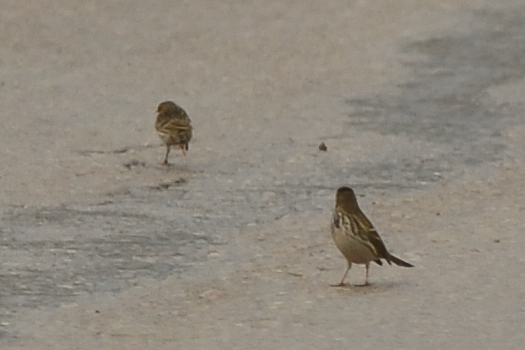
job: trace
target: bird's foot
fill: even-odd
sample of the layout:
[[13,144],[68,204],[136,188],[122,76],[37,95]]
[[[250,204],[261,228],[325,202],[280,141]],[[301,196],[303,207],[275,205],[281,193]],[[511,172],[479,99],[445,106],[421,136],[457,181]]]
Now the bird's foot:
[[356,285],[356,287],[364,287],[371,286],[371,285],[368,281],[363,284],[361,285]]
[[338,284],[332,284],[329,286],[334,287],[344,287],[349,286],[349,283],[345,283],[341,282]]

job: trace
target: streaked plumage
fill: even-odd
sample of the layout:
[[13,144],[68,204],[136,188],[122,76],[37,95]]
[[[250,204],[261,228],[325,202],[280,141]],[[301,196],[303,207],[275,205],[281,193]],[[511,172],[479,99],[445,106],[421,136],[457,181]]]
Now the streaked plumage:
[[155,128],[161,140],[165,143],[167,148],[165,157],[163,164],[168,165],[168,157],[171,146],[179,146],[185,156],[188,149],[188,145],[193,135],[193,129],[190,118],[184,110],[173,102],[171,101],[166,101],[159,104],[157,111],[158,115],[155,122]]
[[384,243],[371,223],[358,206],[357,200],[354,191],[350,188],[346,187],[342,187],[337,190],[336,199],[336,205],[333,214],[331,226],[332,237],[337,247],[345,257],[348,263],[348,267],[341,281],[337,286],[345,286],[344,281],[351,267],[352,263],[360,264],[364,264],[366,268],[366,281],[365,285],[369,285],[368,280],[369,265],[372,261],[382,266],[381,258],[385,260],[391,265],[392,262],[399,266],[408,267],[414,266],[394,256],[388,252]]

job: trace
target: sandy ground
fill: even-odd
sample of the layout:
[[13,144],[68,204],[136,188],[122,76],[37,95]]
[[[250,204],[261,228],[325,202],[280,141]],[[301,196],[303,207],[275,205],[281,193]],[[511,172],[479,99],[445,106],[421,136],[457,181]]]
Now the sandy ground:
[[[523,347],[525,314],[524,233],[525,113],[525,6],[521,0],[489,1],[478,0],[282,1],[23,1],[4,0],[0,14],[0,123],[0,349],[9,349],[422,349],[517,349]],[[331,241],[328,224],[336,187],[352,185],[364,209],[393,253],[417,266],[412,269],[372,266],[370,287],[331,288],[343,274],[346,263]],[[156,104],[170,98],[185,108],[194,122],[195,134],[187,157],[173,151],[169,169],[159,164],[165,152],[153,128]],[[364,282],[364,267],[354,266],[349,277],[354,285]],[[324,140],[329,150],[321,153],[317,146]]]

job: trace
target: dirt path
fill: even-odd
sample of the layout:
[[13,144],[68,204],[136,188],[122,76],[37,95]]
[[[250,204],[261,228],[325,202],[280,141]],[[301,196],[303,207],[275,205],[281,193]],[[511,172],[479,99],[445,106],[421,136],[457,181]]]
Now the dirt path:
[[[525,127],[523,121],[525,8],[520,1],[409,1],[251,1],[214,1],[111,3],[91,0],[76,4],[59,0],[48,3],[6,1],[0,15],[0,39],[1,161],[0,182],[0,349],[335,349],[339,348],[516,349],[524,343],[520,325],[525,321],[523,264]],[[336,187],[350,184],[391,251],[417,268],[371,267],[371,287],[329,288],[344,273],[345,263],[329,238],[328,221]],[[188,110],[196,131],[187,158],[173,151],[169,169],[159,165],[164,151],[153,129],[156,104],[171,98]],[[364,267],[354,266],[349,280],[356,285],[364,280]],[[318,151],[319,142],[326,142],[328,152]]]

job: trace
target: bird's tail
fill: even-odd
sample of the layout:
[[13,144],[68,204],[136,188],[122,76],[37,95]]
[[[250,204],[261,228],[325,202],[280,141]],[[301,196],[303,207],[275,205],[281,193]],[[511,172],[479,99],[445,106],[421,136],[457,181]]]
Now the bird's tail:
[[406,262],[392,255],[390,255],[390,260],[394,263],[399,266],[406,267],[415,267],[409,263]]

